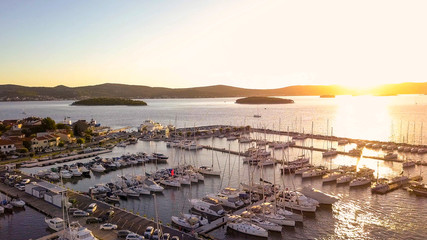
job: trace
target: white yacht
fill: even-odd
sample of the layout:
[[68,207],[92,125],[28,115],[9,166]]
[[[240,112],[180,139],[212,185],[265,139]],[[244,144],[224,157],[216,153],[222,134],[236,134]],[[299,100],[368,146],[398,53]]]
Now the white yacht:
[[224,210],[222,206],[218,204],[209,203],[199,199],[191,199],[190,202],[193,208],[198,211],[214,216],[219,217],[225,214]]
[[70,171],[74,177],[78,177],[82,176],[83,173],[79,170],[79,169],[76,165],[71,167],[70,166]]
[[343,176],[343,173],[338,171],[339,172],[334,172],[324,175],[322,178],[323,183],[327,183],[336,181],[339,177]]
[[142,186],[136,186],[132,188],[131,189],[137,193],[139,193],[139,195],[149,195],[151,194],[150,190],[149,190]]
[[415,161],[408,160],[402,163],[402,167],[405,168],[413,167],[417,164],[416,163]]
[[219,176],[220,176],[221,171],[220,173],[220,171],[214,171],[212,167],[202,166],[198,169],[198,172],[204,175]]
[[282,230],[282,226],[276,223],[271,222],[263,219],[257,216],[253,213],[252,212],[244,211],[241,215],[241,216],[243,219],[252,223],[269,231],[274,231],[281,232]]
[[232,215],[228,217],[227,227],[236,231],[246,234],[260,237],[264,237],[267,238],[268,236],[268,231],[265,229],[242,219],[240,216],[234,215]]
[[351,182],[354,178],[355,178],[353,174],[344,174],[344,175],[340,177],[336,180],[337,182],[337,184],[343,184]]
[[302,188],[300,192],[306,196],[313,199],[317,201],[321,204],[332,204],[339,200],[339,198],[323,192],[319,190],[309,187],[306,186]]
[[227,195],[220,193],[216,193],[218,194],[209,194],[206,196],[216,200],[222,205],[225,207],[227,207],[235,209],[243,206],[244,205],[243,201],[240,200],[239,196],[235,196]]
[[49,228],[55,231],[60,231],[64,229],[65,227],[65,221],[62,219],[58,217],[54,218],[50,218],[52,219],[45,218],[45,221]]
[[349,187],[355,187],[360,186],[369,185],[371,184],[371,180],[368,178],[362,177],[358,177],[360,178],[357,178],[351,181],[349,185],[351,186]]
[[177,225],[188,230],[192,230],[201,226],[208,224],[208,220],[207,219],[197,215],[191,214],[182,214],[182,216],[181,217],[173,216],[171,218],[172,222]]
[[47,177],[48,178],[51,180],[52,180],[56,181],[60,179],[60,178],[59,174],[55,172],[52,172],[48,174]]
[[273,206],[271,203],[265,202],[260,205],[252,206],[249,210],[254,213],[258,215],[260,217],[274,223],[284,226],[295,226],[295,220],[288,219],[286,216],[273,212]]
[[174,179],[178,181],[180,181],[178,182],[182,185],[189,185],[191,184],[191,180],[189,176],[187,175],[183,175],[181,176],[180,176]]
[[315,212],[319,203],[315,200],[308,198],[302,194],[294,191],[284,191],[278,195],[282,195],[282,196],[278,198],[277,203],[278,206],[292,209],[305,212]]
[[259,161],[257,165],[259,166],[257,167],[267,166],[271,166],[275,164],[276,162],[276,160],[272,158],[265,158],[267,159],[263,159]]
[[278,215],[279,214],[284,216],[288,219],[292,220],[296,222],[303,222],[303,216],[300,214],[295,213],[285,209],[286,208],[277,207],[276,211]]
[[90,170],[85,167],[86,166],[81,166],[79,169],[79,171],[83,174],[81,175],[88,176],[90,175]]
[[295,170],[295,175],[300,175],[304,173],[305,172],[313,170],[315,167],[311,166],[304,166],[300,168]]
[[160,183],[166,186],[173,187],[181,187],[181,183],[177,180],[168,178],[169,179],[164,179],[160,181]]
[[135,198],[140,196],[140,193],[133,190],[129,188],[124,188],[123,191],[128,197],[135,197]]
[[73,175],[71,172],[65,169],[64,169],[60,171],[60,176],[64,179],[70,179]]
[[12,204],[12,206],[17,207],[23,207],[25,206],[25,202],[24,201],[20,199],[15,198],[11,200],[10,204]]
[[78,223],[77,226],[71,226],[71,227],[66,229],[64,233],[63,239],[74,240],[97,240],[97,239],[90,230],[85,227],[81,227]]
[[163,187],[157,184],[157,183],[150,179],[146,178],[143,183],[144,183],[144,187],[149,190],[153,192],[161,192],[165,189]]
[[328,149],[325,153],[324,151],[322,154],[323,157],[327,157],[336,156],[338,153],[336,149],[334,148],[330,148],[332,149]]
[[94,172],[101,173],[105,171],[106,169],[100,164],[94,164],[91,168],[92,171]]
[[302,173],[302,178],[308,178],[319,177],[325,175],[328,171],[327,169],[323,168],[316,168],[312,169]]

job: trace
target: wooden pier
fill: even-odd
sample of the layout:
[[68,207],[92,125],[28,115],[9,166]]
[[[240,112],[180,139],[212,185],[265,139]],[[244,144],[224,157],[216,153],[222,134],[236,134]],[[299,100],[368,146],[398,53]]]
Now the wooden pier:
[[203,148],[210,150],[212,150],[224,153],[229,153],[235,155],[239,155],[243,157],[248,157],[248,154],[247,154],[243,152],[241,152],[229,150],[225,148],[218,148],[206,145],[203,145]]
[[52,165],[57,163],[61,163],[75,160],[92,157],[102,154],[111,152],[113,151],[109,149],[105,149],[107,150],[96,151],[88,153],[81,154],[59,158],[49,160],[41,161],[36,162],[28,163],[21,165],[21,167],[29,168],[34,167],[38,167]]

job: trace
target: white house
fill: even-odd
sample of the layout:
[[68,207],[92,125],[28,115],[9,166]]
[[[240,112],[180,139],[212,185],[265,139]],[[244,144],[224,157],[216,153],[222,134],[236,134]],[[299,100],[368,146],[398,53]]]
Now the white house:
[[0,139],[0,152],[7,153],[15,151],[16,149],[14,142],[10,141],[11,140]]

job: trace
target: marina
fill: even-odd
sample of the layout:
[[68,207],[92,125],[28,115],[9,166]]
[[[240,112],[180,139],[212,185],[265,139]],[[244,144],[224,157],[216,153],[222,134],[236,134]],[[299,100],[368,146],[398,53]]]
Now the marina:
[[[91,188],[112,183],[118,185],[122,176],[128,179],[141,179],[157,172],[163,172],[163,177],[172,175],[171,169],[181,174],[179,168],[190,165],[195,169],[206,167],[219,174],[215,176],[205,176],[203,181],[185,183],[185,178],[180,187],[170,187],[163,185],[164,190],[156,194],[158,210],[158,217],[165,229],[170,226],[179,232],[179,227],[172,223],[171,216],[180,216],[187,213],[198,214],[191,206],[189,199],[202,199],[209,195],[213,197],[227,187],[243,189],[243,182],[249,188],[252,182],[260,189],[256,191],[262,194],[262,185],[268,185],[275,182],[282,189],[299,190],[308,185],[336,197],[338,201],[329,206],[320,205],[314,211],[301,214],[301,221],[292,226],[284,226],[281,231],[269,231],[268,239],[280,239],[284,238],[303,239],[334,235],[340,238],[348,238],[348,231],[363,233],[359,220],[352,218],[355,208],[367,219],[361,222],[374,229],[378,228],[367,221],[377,218],[369,213],[374,210],[377,216],[393,221],[389,216],[399,203],[390,199],[404,199],[408,202],[400,218],[417,217],[416,212],[423,212],[422,205],[424,198],[418,197],[409,190],[412,185],[389,186],[394,190],[380,195],[371,193],[370,183],[375,183],[375,176],[368,180],[370,184],[353,187],[349,185],[353,177],[346,183],[338,183],[339,178],[328,182],[321,177],[303,177],[299,174],[282,174],[281,168],[301,157],[307,159],[308,164],[330,170],[338,169],[342,166],[356,166],[356,172],[367,167],[382,178],[392,179],[402,173],[412,179],[420,175],[425,178],[423,167],[426,161],[424,153],[412,149],[423,149],[423,144],[403,143],[358,137],[333,137],[320,134],[326,132],[319,122],[314,135],[306,131],[282,131],[287,127],[282,125],[281,130],[273,127],[273,121],[263,119],[265,114],[260,118],[247,120],[242,126],[257,126],[257,122],[265,121],[270,122],[270,127],[243,129],[238,125],[233,125],[228,121],[222,125],[205,123],[200,126],[177,128],[176,132],[183,132],[179,138],[163,139],[158,136],[148,136],[131,133],[132,137],[141,138],[132,144],[125,144],[128,140],[125,134],[116,141],[119,145],[102,154],[63,162],[55,162],[47,166],[33,166],[19,169],[26,174],[35,176],[40,171],[50,171],[55,170],[58,176],[63,168],[71,172],[76,165],[78,169],[84,166],[89,170],[87,176],[73,176],[63,181],[70,195],[74,194],[83,204],[76,203],[77,208],[85,209],[93,201],[103,205],[107,198],[95,195],[93,200],[86,201]],[[197,233],[198,237],[217,239],[251,239],[252,237],[236,230],[231,230],[229,222],[238,223],[240,214],[263,202],[260,198],[248,206],[236,209],[227,208],[224,217],[216,218],[209,218],[209,223],[194,229],[187,234]],[[130,190],[126,198],[110,196],[111,203],[106,205],[122,211],[151,220],[156,218],[154,197],[141,189],[139,196],[132,196]],[[142,234],[147,224],[136,219],[134,226],[122,218],[117,217],[112,220],[121,229],[129,228]],[[259,156],[269,154],[268,158],[277,164],[255,164],[251,161],[245,164],[244,159],[253,155],[249,149],[265,149],[257,152]],[[151,160],[138,162],[136,156],[142,153],[149,157],[154,153],[159,153],[169,158],[162,163]],[[167,147],[169,141],[185,141],[204,148],[193,147]],[[323,158],[322,153],[328,150],[327,144],[336,149],[338,155]],[[93,228],[93,232],[109,239],[109,235],[114,236],[115,232],[104,231],[99,232],[98,226]],[[384,236],[396,235],[403,236],[402,232],[394,230],[384,232]],[[128,163],[128,165],[109,169],[109,163]],[[96,164],[100,164],[107,170],[96,172],[92,167]],[[416,164],[411,167],[404,167],[402,163],[410,161]],[[398,158],[384,157],[391,150]],[[296,137],[294,144],[287,146],[287,142],[292,141],[292,137]],[[349,227],[334,224],[351,222]],[[383,207],[380,212],[376,207],[379,201]],[[409,148],[410,151],[399,151],[398,147]],[[334,132],[338,136],[347,136],[342,134],[334,128]],[[224,129],[228,129],[233,136],[229,138]],[[363,205],[367,202],[371,205],[368,211]],[[360,149],[360,154],[353,153],[352,149]],[[279,206],[291,206],[278,201]],[[311,122],[304,121],[309,126],[304,129],[310,129]],[[419,236],[414,232],[412,235],[416,240]],[[281,143],[286,143],[281,147],[275,148]],[[85,217],[80,217],[78,221],[84,221]],[[133,125],[125,121],[126,126]],[[337,228],[340,234],[334,233]],[[223,129],[222,135],[218,129]],[[234,225],[238,230],[240,225]],[[260,182],[261,178],[267,182]],[[135,131],[129,128],[129,132]]]

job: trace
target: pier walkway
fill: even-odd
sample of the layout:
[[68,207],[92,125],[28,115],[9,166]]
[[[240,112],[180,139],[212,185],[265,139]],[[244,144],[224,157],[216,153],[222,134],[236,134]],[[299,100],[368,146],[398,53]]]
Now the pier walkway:
[[56,163],[61,163],[76,160],[91,157],[106,153],[112,152],[112,150],[108,149],[105,150],[92,152],[88,153],[80,154],[77,155],[60,158],[53,159],[49,160],[41,161],[36,162],[28,163],[21,165],[21,167],[28,168],[34,167],[38,167],[52,165]]

